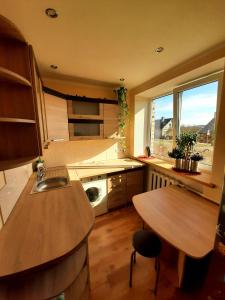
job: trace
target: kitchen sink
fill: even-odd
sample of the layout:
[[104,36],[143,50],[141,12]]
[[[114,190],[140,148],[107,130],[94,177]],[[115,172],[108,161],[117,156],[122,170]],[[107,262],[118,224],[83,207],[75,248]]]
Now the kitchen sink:
[[65,187],[70,186],[70,182],[68,178],[68,177],[63,176],[59,176],[57,177],[53,177],[47,178],[35,183],[35,185],[34,185],[31,193],[36,193],[41,192],[48,191]]

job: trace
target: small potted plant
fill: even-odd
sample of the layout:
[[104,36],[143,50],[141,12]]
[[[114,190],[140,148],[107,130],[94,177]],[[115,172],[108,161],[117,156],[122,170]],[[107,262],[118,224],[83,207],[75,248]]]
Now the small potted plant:
[[177,169],[182,169],[182,159],[184,158],[184,154],[183,150],[182,150],[178,148],[173,148],[171,152],[168,152],[168,156],[175,159],[175,163],[174,167]]
[[202,160],[203,160],[203,156],[197,152],[198,153],[193,153],[190,158],[191,158],[190,171],[193,172],[197,172],[198,170],[198,162]]
[[182,150],[184,154],[184,158],[182,161],[182,169],[188,171],[190,170],[190,157],[193,150],[193,148],[197,141],[197,133],[191,132],[183,132],[185,133],[181,133],[180,136],[176,138],[176,141],[178,148]]

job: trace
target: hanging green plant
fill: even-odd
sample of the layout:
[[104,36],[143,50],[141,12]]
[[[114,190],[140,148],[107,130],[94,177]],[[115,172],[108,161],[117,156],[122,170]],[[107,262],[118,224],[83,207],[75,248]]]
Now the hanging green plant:
[[[118,103],[120,110],[118,117],[119,123],[119,134],[121,150],[124,152],[126,151],[125,128],[126,130],[127,120],[129,113],[128,105],[126,99],[127,93],[127,89],[123,86],[122,86],[115,90],[118,99]],[[120,81],[125,81],[123,80],[122,80]]]

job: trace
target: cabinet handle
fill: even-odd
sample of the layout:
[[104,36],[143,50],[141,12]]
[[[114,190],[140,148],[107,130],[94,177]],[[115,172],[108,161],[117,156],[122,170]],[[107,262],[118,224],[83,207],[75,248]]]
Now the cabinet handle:
[[116,185],[112,185],[113,188],[116,188],[118,186]]

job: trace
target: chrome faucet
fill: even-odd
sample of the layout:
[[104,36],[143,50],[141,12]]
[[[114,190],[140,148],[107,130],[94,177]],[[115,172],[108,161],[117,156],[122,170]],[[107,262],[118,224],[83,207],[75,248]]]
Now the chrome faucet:
[[41,162],[37,164],[37,180],[38,182],[44,179],[46,173],[46,169],[44,164],[45,163]]

